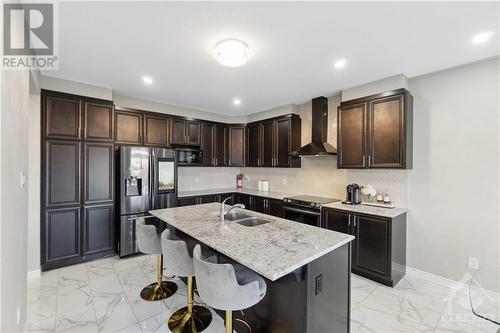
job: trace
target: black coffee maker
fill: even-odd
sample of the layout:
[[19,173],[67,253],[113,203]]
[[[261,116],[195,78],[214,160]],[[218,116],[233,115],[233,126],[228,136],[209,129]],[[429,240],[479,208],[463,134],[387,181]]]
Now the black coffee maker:
[[359,185],[355,184],[348,184],[346,188],[346,200],[341,203],[354,205],[356,204],[360,204],[361,202],[361,189]]

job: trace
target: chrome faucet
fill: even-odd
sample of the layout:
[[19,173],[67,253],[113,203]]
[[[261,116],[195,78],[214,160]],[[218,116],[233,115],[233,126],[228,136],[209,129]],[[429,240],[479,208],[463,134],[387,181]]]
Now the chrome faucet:
[[226,211],[225,208],[225,202],[233,197],[229,197],[227,198],[221,202],[220,211],[220,220],[223,221],[225,220],[225,215],[235,208],[240,208],[244,209],[245,207],[245,205],[241,204],[236,204],[232,206]]

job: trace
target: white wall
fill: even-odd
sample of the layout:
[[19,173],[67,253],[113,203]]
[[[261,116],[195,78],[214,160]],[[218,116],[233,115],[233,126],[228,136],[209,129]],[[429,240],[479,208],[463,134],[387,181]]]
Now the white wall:
[[36,276],[39,272],[40,266],[40,213],[41,209],[40,204],[41,168],[41,149],[40,145],[41,129],[40,91],[36,86],[31,89],[29,104],[29,116],[28,129],[29,145],[28,149],[29,155],[28,191],[29,195],[28,200],[28,247],[27,270],[32,276]]
[[407,77],[402,74],[397,75],[371,82],[361,85],[344,89],[342,91],[342,101],[346,101],[383,92],[397,89],[402,88],[408,89],[408,81]]
[[479,257],[481,266],[499,269],[500,257],[499,246],[500,242],[499,195],[499,70],[499,58],[486,62],[468,65],[411,79],[409,83],[410,90],[414,97],[414,169],[409,171],[408,184],[408,207],[410,211],[408,223],[408,264],[416,268],[453,279],[458,280],[467,272],[468,256]]
[[41,76],[41,84],[43,89],[51,90],[56,91],[85,96],[108,100],[111,100],[113,96],[112,93],[112,89],[74,81],[61,79],[53,77],[45,76]]
[[28,188],[27,183],[21,188],[21,172],[25,175],[28,183],[28,128],[30,72],[26,70],[2,70],[1,76],[0,131],[0,143],[1,149],[0,172],[1,185],[0,202],[0,251],[1,273],[0,277],[1,309],[0,315],[2,332],[13,332],[22,331],[26,316],[26,306],[27,286],[26,282],[27,262],[27,233],[28,211]]
[[227,116],[210,112],[182,107],[138,98],[117,94],[113,94],[113,102],[118,107],[128,107],[143,110],[162,113],[172,115],[177,115],[205,120],[229,123],[246,123],[246,116]]

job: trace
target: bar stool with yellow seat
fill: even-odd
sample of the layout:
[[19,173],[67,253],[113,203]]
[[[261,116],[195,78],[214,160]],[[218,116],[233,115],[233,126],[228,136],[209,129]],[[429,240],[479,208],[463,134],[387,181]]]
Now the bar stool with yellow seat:
[[200,332],[208,327],[212,319],[212,315],[210,311],[207,307],[200,305],[195,305],[193,299],[193,278],[194,274],[193,259],[189,253],[188,246],[185,240],[175,237],[168,229],[162,232],[161,237],[162,250],[166,265],[166,272],[169,274],[187,278],[187,306],[183,307],[172,314],[168,321],[168,327],[174,333],[193,333]]
[[[265,281],[261,276],[249,269],[239,264],[221,264],[209,262],[202,257],[200,245],[196,245],[193,254],[193,260],[198,293],[202,301],[212,308],[226,311],[225,333],[232,333],[232,311],[237,311],[246,309],[260,302],[266,293],[267,287]],[[251,330],[247,323],[242,320],[236,319],[247,325],[250,330]]]
[[157,281],[143,288],[140,294],[143,299],[149,301],[154,301],[167,298],[173,295],[177,290],[177,286],[174,282],[168,281],[163,281],[163,263],[160,238],[154,225],[147,225],[145,222],[145,218],[138,218],[136,221],[136,237],[139,250],[143,253],[157,256]]

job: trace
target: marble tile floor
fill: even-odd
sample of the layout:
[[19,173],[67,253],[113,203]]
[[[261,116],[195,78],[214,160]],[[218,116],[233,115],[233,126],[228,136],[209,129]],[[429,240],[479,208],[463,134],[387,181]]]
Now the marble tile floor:
[[[186,299],[186,287],[181,280],[175,280],[179,287],[178,292],[173,296],[163,301],[147,302],[140,298],[139,293],[144,286],[156,279],[155,257],[150,256],[140,256],[127,259],[109,258],[50,271],[43,274],[41,278],[28,280],[28,309],[25,332],[170,332],[165,323],[173,311],[185,305]],[[487,332],[496,333],[499,327],[489,322],[470,315],[465,291],[453,291],[444,287],[407,275],[395,288],[389,288],[353,274],[352,281],[351,332],[476,332],[480,333]],[[224,331],[222,318],[213,313],[215,317],[206,333],[220,333]]]

